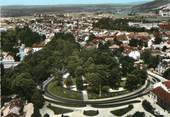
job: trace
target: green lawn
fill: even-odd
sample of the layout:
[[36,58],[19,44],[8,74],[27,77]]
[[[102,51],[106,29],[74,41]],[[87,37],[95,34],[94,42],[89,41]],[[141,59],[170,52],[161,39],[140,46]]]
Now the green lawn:
[[111,113],[117,116],[122,116],[127,113],[133,109],[133,105],[129,105],[128,107],[122,109],[111,111]]
[[56,85],[56,84],[55,80],[54,82],[51,82],[48,86],[48,90],[51,94],[55,96],[55,95],[58,96],[66,98],[74,99],[78,99],[81,100],[82,99],[82,95],[81,92],[77,92],[73,91],[67,89]]
[[93,92],[88,91],[88,98],[90,99],[94,99],[107,98],[121,95],[129,93],[130,92],[126,90],[124,91],[117,92],[109,93],[102,93],[102,95],[100,98],[99,95]]
[[126,83],[126,81],[121,81],[120,84],[121,87],[125,87]]
[[50,106],[46,106],[53,111],[54,111],[54,112],[56,115],[61,114],[72,112],[73,112],[73,110],[65,109],[56,107],[49,105]]

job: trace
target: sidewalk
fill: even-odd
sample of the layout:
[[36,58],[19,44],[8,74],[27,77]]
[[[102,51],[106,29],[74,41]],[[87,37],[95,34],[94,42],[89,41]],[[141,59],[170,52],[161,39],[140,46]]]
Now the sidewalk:
[[84,90],[82,91],[83,99],[84,101],[88,101],[88,95],[86,90]]
[[143,99],[145,99],[150,102],[152,106],[162,114],[165,116],[163,117],[170,117],[170,113],[167,113],[169,112],[165,110],[158,105],[147,95],[143,97],[145,98]]

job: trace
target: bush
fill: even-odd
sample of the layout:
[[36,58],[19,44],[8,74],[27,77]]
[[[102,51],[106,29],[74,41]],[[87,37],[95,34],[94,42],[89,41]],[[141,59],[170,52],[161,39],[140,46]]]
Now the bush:
[[111,111],[111,113],[117,116],[122,116],[128,112],[133,109],[133,105],[129,105],[128,107],[122,109]]
[[102,91],[106,93],[108,93],[110,87],[108,86],[103,86]]
[[34,107],[34,112],[31,117],[41,117],[41,115],[39,111],[39,108]]
[[145,117],[145,113],[143,112],[137,112],[133,115],[131,116],[133,117]]
[[142,103],[143,108],[147,111],[152,114],[156,117],[159,117],[154,113],[155,109],[156,108],[153,108],[151,104],[146,100],[145,99]]
[[50,117],[49,114],[46,113],[44,116],[45,117]]
[[99,114],[99,113],[98,109],[97,111],[91,110],[87,110],[89,111],[84,111],[83,114],[87,116],[95,116]]
[[142,103],[143,108],[147,111],[150,112],[154,113],[154,109],[148,101],[144,100]]
[[167,78],[166,79],[170,80],[170,68],[168,69],[164,72],[163,77]]

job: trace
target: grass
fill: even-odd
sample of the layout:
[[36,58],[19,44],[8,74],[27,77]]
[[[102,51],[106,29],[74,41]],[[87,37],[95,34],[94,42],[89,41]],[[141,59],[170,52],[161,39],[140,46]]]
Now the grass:
[[101,97],[98,96],[100,95],[94,92],[88,91],[88,98],[91,99],[96,99],[107,98],[116,96],[126,94],[129,92],[126,90],[124,91],[117,92],[109,93],[110,92],[106,93],[102,93]]
[[129,106],[125,108],[112,111],[110,112],[113,114],[117,116],[122,116],[127,113],[133,109],[133,105],[129,105]]
[[120,84],[121,87],[125,87],[126,83],[126,81],[121,81]]
[[72,112],[73,112],[73,110],[65,109],[56,107],[49,105],[50,106],[46,106],[53,111],[54,111],[54,112],[56,115],[61,114]]
[[62,87],[56,85],[56,82],[51,82],[48,86],[48,90],[52,95],[57,96],[58,96],[71,99],[77,99],[81,100],[82,98],[82,94],[80,92],[72,91]]
[[88,111],[84,111],[83,114],[87,116],[95,116],[99,114],[99,112],[98,111],[90,110]]

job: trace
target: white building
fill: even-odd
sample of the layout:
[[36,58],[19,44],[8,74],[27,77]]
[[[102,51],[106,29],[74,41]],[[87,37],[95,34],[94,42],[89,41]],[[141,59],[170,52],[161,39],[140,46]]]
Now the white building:
[[140,52],[138,51],[134,51],[130,52],[128,56],[134,59],[135,60],[139,60],[141,55],[140,56]]

